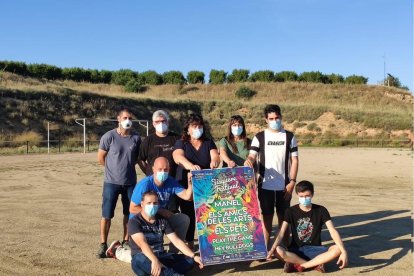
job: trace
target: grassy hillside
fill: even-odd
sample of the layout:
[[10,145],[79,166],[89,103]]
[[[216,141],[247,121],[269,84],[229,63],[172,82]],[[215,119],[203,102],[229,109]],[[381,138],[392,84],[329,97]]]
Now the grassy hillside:
[[173,127],[178,133],[186,115],[192,112],[201,113],[209,123],[212,135],[216,138],[223,136],[228,118],[234,114],[240,114],[245,118],[250,136],[263,127],[264,123],[262,112],[264,105],[268,103],[275,103],[281,105],[285,128],[292,130],[300,137],[314,139],[322,137],[333,137],[350,138],[354,137],[399,138],[407,137],[412,127],[413,96],[403,90],[389,87],[362,85],[331,85],[293,82],[289,83],[248,83],[244,84],[258,93],[251,100],[243,100],[235,97],[235,91],[243,84],[205,85],[172,85],[148,86],[143,93],[126,93],[122,86],[102,84],[79,83],[68,81],[41,81],[3,72],[0,76],[0,136],[2,140],[19,139],[45,139],[47,134],[47,121],[53,122],[52,140],[58,135],[63,139],[78,139],[83,131],[73,120],[77,118],[87,118],[88,130],[87,134],[90,139],[97,139],[114,124],[108,124],[98,119],[115,118],[114,110],[121,105],[130,107],[138,119],[151,119],[152,112],[158,109],[164,109],[170,112],[173,118]]

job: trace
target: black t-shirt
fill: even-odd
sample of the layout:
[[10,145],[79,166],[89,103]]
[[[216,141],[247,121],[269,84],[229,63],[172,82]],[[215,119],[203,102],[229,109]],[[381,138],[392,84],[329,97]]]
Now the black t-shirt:
[[293,238],[290,246],[288,247],[293,247],[297,248],[306,245],[321,246],[321,236],[322,226],[327,222],[325,221],[331,220],[330,214],[326,208],[320,205],[312,204],[312,207],[310,211],[306,212],[300,209],[298,204],[287,209],[284,216],[284,220],[290,225],[292,233]]
[[168,159],[170,166],[170,170],[169,174],[175,178],[176,172],[176,165],[172,157],[172,153],[174,149],[174,145],[179,138],[175,133],[170,132],[164,137],[159,137],[154,133],[145,138],[140,145],[140,149],[138,159],[147,162],[146,170],[145,174],[148,176],[153,174],[152,170],[152,166],[155,159],[162,156]]
[[156,214],[156,221],[152,224],[148,222],[143,218],[141,213],[139,213],[131,218],[128,223],[128,231],[131,250],[131,254],[133,257],[136,253],[143,252],[141,250],[134,241],[131,236],[137,233],[143,233],[148,244],[152,248],[153,252],[164,252],[163,243],[163,237],[165,233],[167,235],[174,232],[169,224],[167,220]]
[[[204,140],[198,150],[195,149],[190,142],[185,142],[180,139],[175,143],[175,149],[182,149],[184,152],[184,156],[192,163],[201,167],[201,169],[210,169],[211,158],[210,151],[217,148],[213,140],[208,139]],[[187,180],[187,176],[188,170],[186,170],[182,167],[178,165],[176,179],[186,188],[188,187]]]

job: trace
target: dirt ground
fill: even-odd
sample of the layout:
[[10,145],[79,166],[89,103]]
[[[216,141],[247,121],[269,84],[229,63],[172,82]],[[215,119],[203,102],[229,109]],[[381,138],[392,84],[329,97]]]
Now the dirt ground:
[[[0,275],[133,275],[130,265],[113,259],[98,259],[94,256],[98,248],[103,168],[98,166],[95,153],[77,154],[0,156],[0,228],[2,247],[0,251]],[[405,149],[318,148],[300,148],[299,180],[308,179],[316,185],[314,201],[327,207],[349,253],[350,263],[348,268],[339,271],[334,263],[327,266],[328,272],[337,275],[354,275],[360,273],[380,275],[413,275],[412,237],[413,227],[412,219],[413,199],[413,166],[412,151]],[[201,270],[195,268],[189,275],[272,275],[282,273],[282,262],[274,260],[269,262],[240,262],[211,266]],[[121,239],[122,212],[119,201],[109,239]],[[323,235],[326,245],[333,244],[325,229]],[[306,272],[305,275],[316,275],[318,272]],[[294,196],[292,203],[298,200]]]

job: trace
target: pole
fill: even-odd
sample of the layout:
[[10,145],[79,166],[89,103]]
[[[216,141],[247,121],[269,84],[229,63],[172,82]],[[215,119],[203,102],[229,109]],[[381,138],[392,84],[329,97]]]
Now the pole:
[[[80,119],[75,119],[75,122],[80,125],[83,126],[83,139],[84,155],[86,152],[86,119],[84,118]],[[81,121],[83,121],[83,123],[78,122],[78,120]]]
[[47,133],[47,140],[48,154],[50,153],[50,122],[48,122],[47,125],[48,126]]

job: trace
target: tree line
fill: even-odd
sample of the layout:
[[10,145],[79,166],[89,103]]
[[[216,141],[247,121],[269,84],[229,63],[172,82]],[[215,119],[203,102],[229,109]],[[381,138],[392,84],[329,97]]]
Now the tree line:
[[[205,84],[205,76],[204,72],[195,70],[189,71],[186,78],[182,72],[173,70],[160,74],[152,70],[145,71],[140,73],[129,69],[121,69],[116,71],[89,69],[85,69],[77,67],[65,68],[61,68],[53,65],[43,64],[27,64],[23,62],[9,61],[0,61],[0,70],[9,72],[24,76],[40,79],[53,80],[70,80],[78,82],[104,83],[111,84],[124,85],[127,90],[137,92],[143,85],[182,84]],[[339,74],[324,74],[318,71],[310,71],[299,74],[293,71],[288,71],[274,72],[270,70],[264,70],[252,72],[246,69],[235,69],[230,73],[220,70],[212,69],[209,73],[208,84],[215,84],[253,82],[286,82],[291,81],[333,84],[341,83],[350,84],[367,84],[368,78],[358,75],[352,75],[345,77]]]

